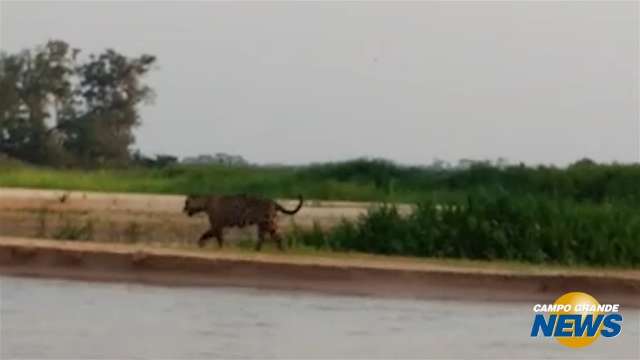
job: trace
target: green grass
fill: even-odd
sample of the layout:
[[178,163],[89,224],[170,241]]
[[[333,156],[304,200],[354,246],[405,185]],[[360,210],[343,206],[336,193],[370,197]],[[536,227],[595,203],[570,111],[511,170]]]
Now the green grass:
[[321,164],[298,167],[233,167],[211,166],[173,166],[165,168],[140,168],[96,170],[61,170],[23,166],[14,164],[0,165],[0,186],[54,189],[181,194],[198,193],[233,193],[240,192],[255,193],[273,197],[294,197],[299,193],[310,199],[327,200],[380,201],[399,202],[419,202],[427,200],[436,202],[463,201],[468,193],[481,191],[494,196],[506,193],[516,195],[530,195],[553,199],[564,199],[581,203],[609,203],[640,204],[640,165],[601,164],[579,164],[568,168],[511,166],[506,168],[499,168],[484,164],[475,165],[465,170],[436,170],[429,168],[397,165],[388,161],[359,159],[345,162]]
[[365,179],[340,179],[322,176],[308,177],[306,169],[288,167],[280,168],[201,166],[179,166],[161,169],[134,168],[123,170],[114,169],[85,171],[81,170],[63,170],[20,166],[0,167],[0,187],[15,187],[113,192],[129,192],[171,194],[202,194],[213,193],[226,194],[244,192],[274,197],[294,197],[301,193],[308,199],[329,200],[376,201],[409,201],[420,198],[439,196],[453,196],[454,191],[427,191],[415,189],[407,189],[391,193],[373,182]]

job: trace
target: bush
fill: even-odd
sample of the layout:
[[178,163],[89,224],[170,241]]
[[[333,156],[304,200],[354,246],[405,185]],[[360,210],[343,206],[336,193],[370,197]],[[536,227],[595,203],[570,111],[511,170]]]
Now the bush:
[[640,264],[640,214],[633,208],[623,206],[597,205],[584,205],[563,201],[546,200],[530,196],[518,197],[504,195],[493,197],[482,194],[473,194],[463,203],[449,203],[437,205],[432,202],[419,203],[412,214],[403,217],[394,206],[386,205],[371,210],[354,223],[346,222],[323,234],[317,228],[308,234],[297,234],[297,242],[304,245],[335,250],[353,250],[368,253],[452,258],[516,260],[537,263],[545,262],[567,264],[634,266]]

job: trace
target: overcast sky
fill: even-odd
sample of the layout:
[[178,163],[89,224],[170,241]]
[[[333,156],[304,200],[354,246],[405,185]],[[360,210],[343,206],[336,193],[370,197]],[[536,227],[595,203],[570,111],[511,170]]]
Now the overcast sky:
[[601,161],[639,161],[639,105],[640,27],[639,2],[414,2],[410,3],[318,2],[261,3],[181,2],[1,2],[1,49],[12,52],[58,38],[91,53],[111,48],[133,57],[145,52],[158,56],[158,66],[146,80],[157,92],[155,104],[142,108],[143,126],[137,130],[137,146],[147,153],[172,153],[180,156],[224,152],[242,155],[250,161],[264,163],[301,163],[373,156],[414,164],[428,164],[436,157],[454,162],[461,158],[479,159],[505,157],[514,162],[566,164],[584,156]]

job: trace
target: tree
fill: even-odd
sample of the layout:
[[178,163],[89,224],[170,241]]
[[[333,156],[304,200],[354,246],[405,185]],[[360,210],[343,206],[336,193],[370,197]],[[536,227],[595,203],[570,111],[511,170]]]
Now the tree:
[[435,158],[429,166],[431,169],[438,171],[446,170],[446,169],[450,168],[450,164],[445,161],[441,159]]
[[572,168],[585,167],[589,167],[596,166],[597,164],[594,160],[585,157],[569,165],[571,166],[568,167]]
[[55,112],[71,94],[71,88],[70,77],[73,71],[72,66],[72,60],[67,43],[59,41],[49,41],[45,46],[39,47],[32,51],[27,50],[15,55],[0,54],[0,151],[16,158],[36,163],[46,163],[52,161],[51,156],[57,151],[55,139],[51,134],[47,121],[51,118],[51,111]]
[[211,164],[227,166],[247,166],[249,165],[248,161],[241,156],[237,155],[233,155],[224,153],[217,153],[213,156],[208,154],[202,154],[195,157],[185,157],[182,161],[183,164],[191,164],[204,165]]
[[150,100],[153,94],[152,90],[141,82],[141,78],[148,72],[156,58],[147,54],[136,58],[129,58],[110,49],[98,55],[91,54],[85,62],[78,61],[80,51],[59,40],[51,40],[44,46],[12,55],[0,54],[0,151],[19,159],[35,163],[58,165],[62,163],[69,163],[90,166],[127,163],[131,157],[130,146],[134,143],[133,129],[141,123],[137,107],[141,102]]
[[135,150],[132,155],[132,162],[137,165],[147,167],[154,167],[161,168],[173,165],[178,163],[178,159],[176,156],[165,154],[157,154],[154,158],[146,156],[139,150]]
[[123,163],[128,161],[130,156],[130,147],[134,142],[133,129],[141,124],[136,106],[143,101],[150,100],[153,93],[149,87],[140,83],[140,77],[147,73],[155,60],[154,56],[144,55],[138,58],[129,59],[112,50],[108,50],[99,56],[92,55],[89,62],[81,65],[77,69],[81,84],[76,91],[76,96],[84,109],[81,114],[75,113],[73,117],[61,119],[67,136],[65,146],[74,153],[83,155],[81,161],[100,165],[108,163]]

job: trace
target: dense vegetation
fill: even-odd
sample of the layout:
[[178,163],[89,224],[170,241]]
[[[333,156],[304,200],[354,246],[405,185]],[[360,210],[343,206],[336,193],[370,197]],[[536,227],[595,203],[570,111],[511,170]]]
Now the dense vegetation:
[[317,228],[311,231],[293,231],[290,242],[315,248],[342,251],[355,251],[382,254],[479,259],[494,259],[513,260],[540,263],[579,264],[621,266],[637,266],[640,262],[640,214],[635,207],[625,206],[578,204],[564,200],[554,201],[532,196],[512,196],[502,195],[495,197],[484,194],[471,194],[465,202],[454,202],[437,205],[431,201],[418,204],[415,211],[409,216],[401,216],[394,206],[384,206],[371,210],[357,222],[344,222],[326,233]]
[[106,191],[144,192],[186,194],[191,193],[231,193],[240,192],[257,193],[275,197],[292,197],[299,193],[308,198],[322,199],[418,202],[428,200],[439,202],[446,201],[464,201],[470,192],[482,191],[486,194],[533,195],[547,199],[561,199],[583,203],[601,204],[610,203],[635,205],[640,203],[640,165],[595,164],[585,159],[566,168],[513,166],[499,167],[484,163],[478,163],[466,169],[436,169],[428,167],[414,167],[398,165],[388,161],[359,159],[351,161],[295,167],[255,167],[249,166],[229,167],[221,166],[173,165],[162,168],[143,168],[90,170],[60,170],[10,164],[0,165],[0,186],[51,188]]
[[637,180],[640,176],[640,165],[606,165],[583,161],[566,168],[513,166],[501,168],[484,164],[476,164],[467,169],[439,169],[399,166],[385,160],[362,160],[297,167],[240,167],[172,165],[162,168],[141,168],[84,171],[80,170],[59,170],[12,164],[0,165],[0,186],[166,193],[228,193],[245,192],[277,197],[292,197],[300,192],[308,199],[359,200],[390,202],[400,201],[417,204],[415,213],[402,217],[392,205],[375,208],[356,222],[345,222],[331,230],[294,231],[290,236],[292,242],[314,248],[384,254],[481,259],[500,259],[533,262],[619,266],[637,266],[640,262],[640,192]]

